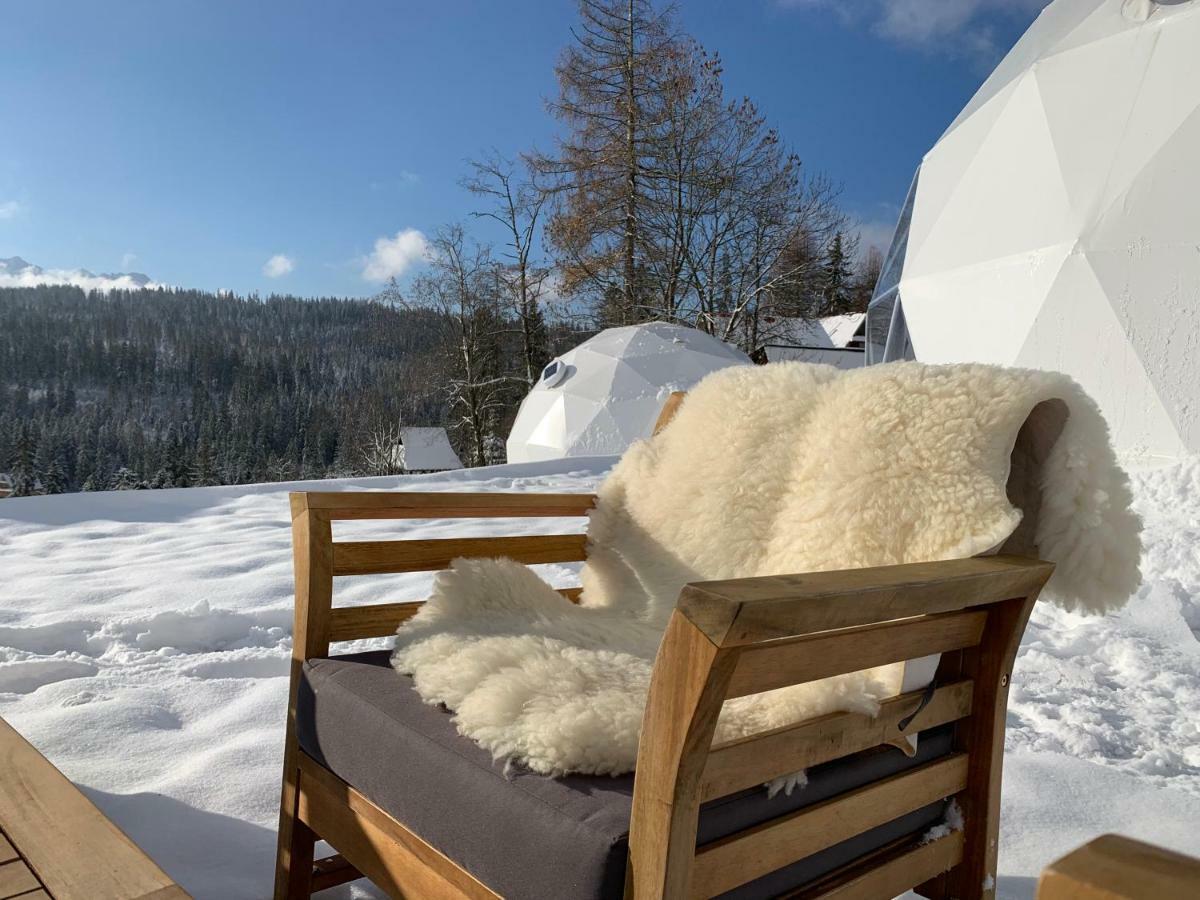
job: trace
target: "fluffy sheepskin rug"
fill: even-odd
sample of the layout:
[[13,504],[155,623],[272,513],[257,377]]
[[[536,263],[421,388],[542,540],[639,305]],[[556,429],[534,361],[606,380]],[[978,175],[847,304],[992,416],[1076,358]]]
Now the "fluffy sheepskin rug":
[[[687,582],[959,558],[995,551],[1023,519],[1006,494],[1016,436],[1034,408],[1045,400],[1064,401],[1070,417],[1040,463],[1036,544],[1039,555],[1058,564],[1046,596],[1067,608],[1100,613],[1123,604],[1139,584],[1140,526],[1099,410],[1073,381],[1060,374],[979,366],[935,367],[902,362],[845,372],[824,366],[783,363],[720,370],[690,392],[671,424],[655,438],[632,445],[605,481],[588,525],[589,559],[582,571],[582,603],[571,605],[526,567],[509,560],[459,560],[438,576],[430,602],[399,630],[392,662],[426,701],[453,709],[459,731],[500,757],[544,773],[622,773],[632,770],[655,651],[681,588]],[[727,702],[716,730],[718,742],[840,709],[877,713],[879,701],[898,692],[903,663]]]

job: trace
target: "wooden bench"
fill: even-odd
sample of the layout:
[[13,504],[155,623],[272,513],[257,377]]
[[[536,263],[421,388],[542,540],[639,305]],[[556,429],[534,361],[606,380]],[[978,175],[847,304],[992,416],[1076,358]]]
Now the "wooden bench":
[[183,900],[190,897],[60,772],[9,725],[0,718],[0,899],[43,900]]

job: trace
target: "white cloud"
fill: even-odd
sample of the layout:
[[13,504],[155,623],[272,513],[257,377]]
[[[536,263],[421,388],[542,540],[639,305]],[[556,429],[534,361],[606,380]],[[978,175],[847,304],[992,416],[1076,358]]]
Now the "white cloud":
[[295,262],[293,258],[283,254],[276,254],[269,259],[264,265],[262,270],[264,275],[269,278],[279,278],[292,272],[295,267]]
[[950,55],[971,57],[983,62],[994,63],[1002,50],[996,44],[988,19],[997,15],[1027,19],[1047,5],[1048,0],[780,0],[782,6],[794,8],[825,9],[846,23],[867,23],[876,34],[902,44],[946,52]]
[[881,218],[868,221],[863,221],[858,224],[858,255],[864,258],[871,248],[877,249],[880,253],[885,255],[890,246],[896,224],[896,218]]
[[120,267],[123,270],[127,270],[131,269],[137,260],[137,255],[130,252],[128,252],[122,255]]
[[87,291],[137,290],[144,288],[153,289],[165,286],[152,281],[143,282],[128,275],[113,276],[109,275],[96,275],[82,269],[62,270],[57,269],[41,270],[33,267],[12,273],[0,271],[0,288],[9,287],[33,287],[39,285],[66,285],[75,286]]
[[409,170],[402,169],[393,177],[375,179],[369,182],[369,187],[373,191],[401,190],[421,183],[422,179],[420,175]]
[[393,277],[400,277],[413,266],[426,261],[430,255],[430,245],[424,234],[416,229],[410,228],[399,231],[393,238],[383,237],[376,239],[372,253],[363,259],[362,278],[372,282],[384,282]]
[[14,200],[0,202],[0,220],[11,219],[17,216],[22,210],[21,204]]

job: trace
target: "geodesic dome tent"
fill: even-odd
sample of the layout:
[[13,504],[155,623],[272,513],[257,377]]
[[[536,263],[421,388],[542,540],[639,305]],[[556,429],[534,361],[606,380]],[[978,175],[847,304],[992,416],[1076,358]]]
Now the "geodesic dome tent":
[[868,362],[914,357],[926,362],[976,361],[1064,371],[1076,378],[1103,408],[1118,449],[1170,456],[1200,450],[1200,71],[1200,0],[1058,0],[1047,7],[925,157],[909,192],[868,313]]
[[689,389],[711,371],[751,361],[739,350],[695,329],[661,323],[648,324],[607,329],[551,362],[522,403],[507,442],[508,462],[526,462],[567,457],[620,454],[635,440],[650,436],[662,405],[672,391]]

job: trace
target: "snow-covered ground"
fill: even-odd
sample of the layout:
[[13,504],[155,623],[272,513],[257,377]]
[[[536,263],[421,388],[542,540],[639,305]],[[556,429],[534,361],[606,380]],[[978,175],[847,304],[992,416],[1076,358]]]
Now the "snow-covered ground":
[[[0,714],[21,731],[176,878],[199,898],[262,898],[271,882],[291,620],[291,557],[286,493],[293,484],[62,496],[0,501]],[[1200,459],[1134,474],[1138,505],[1147,525],[1146,581],[1126,611],[1100,620],[1042,608],[1035,613],[1018,661],[1010,707],[999,894],[1031,898],[1038,870],[1055,856],[1103,831],[1118,831],[1198,855],[1200,846]],[[588,491],[597,484],[609,460],[570,460],[424,476],[337,482],[337,487],[430,490]],[[535,532],[549,523],[537,519],[500,522],[345,523],[334,536],[389,533],[398,536]],[[340,587],[339,604],[423,597],[429,575],[364,578]],[[571,566],[545,566],[545,573],[558,583],[571,583]]]

